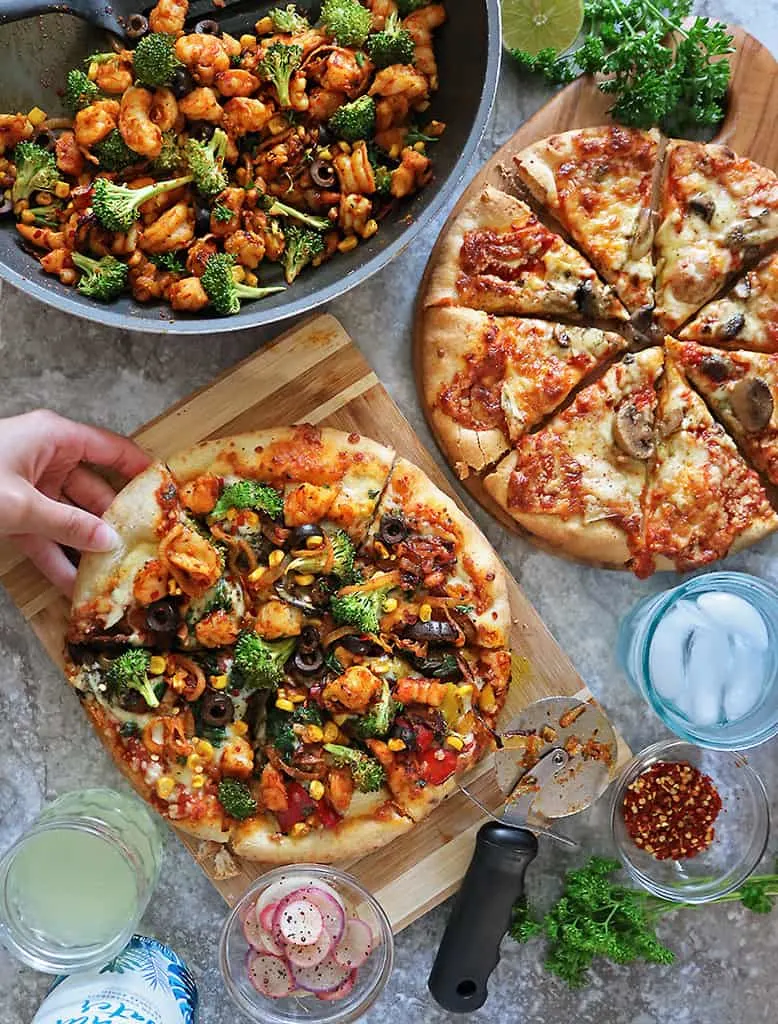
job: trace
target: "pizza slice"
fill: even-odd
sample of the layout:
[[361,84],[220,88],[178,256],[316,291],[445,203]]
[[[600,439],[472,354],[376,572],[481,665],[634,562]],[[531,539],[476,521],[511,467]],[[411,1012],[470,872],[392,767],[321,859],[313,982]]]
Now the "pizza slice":
[[521,436],[558,407],[587,375],[625,347],[625,341],[615,333],[539,320],[497,316],[459,307],[428,308],[424,313],[422,361],[425,399],[433,424],[460,477],[467,477],[470,468],[480,470],[496,461]]
[[778,239],[778,179],[774,172],[736,154],[726,146],[673,139],[667,147],[655,247],[657,272],[656,285],[656,315],[664,329],[674,332],[725,285],[731,275],[759,256],[766,245]]
[[561,316],[577,320],[608,319],[627,320],[626,311],[611,290],[600,281],[591,265],[558,235],[545,228],[523,201],[486,185],[479,196],[467,204],[446,233],[424,302],[425,306],[459,305],[499,314],[535,314],[543,316]]
[[697,317],[679,333],[682,339],[729,348],[746,348],[764,352],[778,352],[778,254],[766,258],[737,281],[727,294],[703,307]]
[[778,520],[757,474],[747,466],[730,437],[713,419],[704,402],[687,383],[672,354],[668,353],[661,387],[656,426],[656,448],[643,501],[644,529],[641,545],[642,553],[635,566],[637,575],[648,575],[656,569],[690,570],[710,563],[761,539],[778,528]]
[[713,413],[736,439],[741,449],[755,466],[774,484],[778,485],[778,418],[775,413],[778,400],[778,355],[743,351],[731,351],[726,353],[691,342],[669,342],[668,347],[673,359],[696,389],[701,392]]
[[653,286],[654,270],[652,255],[653,229],[651,209],[655,178],[658,172],[658,131],[638,131],[614,124],[558,133],[531,145],[515,157],[518,173],[536,200],[551,212],[591,260],[596,269],[613,286],[630,313],[654,306]]
[[641,496],[645,483],[647,466],[653,450],[653,423],[656,404],[655,383],[663,364],[663,352],[659,347],[627,355],[609,369],[601,379],[579,391],[574,401],[539,431],[522,437],[515,448],[485,480],[485,487],[500,507],[529,531],[548,542],[558,553],[621,568],[632,558],[641,529]]

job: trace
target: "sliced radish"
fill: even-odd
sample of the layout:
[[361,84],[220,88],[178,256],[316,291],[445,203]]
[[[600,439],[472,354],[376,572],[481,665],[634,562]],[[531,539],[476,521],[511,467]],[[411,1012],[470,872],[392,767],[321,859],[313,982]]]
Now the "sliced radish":
[[332,950],[333,941],[327,930],[323,929],[319,937],[315,943],[308,945],[287,944],[285,948],[285,955],[292,965],[303,967],[313,967],[325,960]]
[[318,907],[309,900],[299,898],[297,893],[293,893],[279,903],[273,917],[273,935],[277,943],[284,945],[291,943],[298,945],[313,945],[324,931],[323,917]]
[[252,909],[243,919],[243,930],[246,940],[251,947],[262,952],[272,952],[268,947],[266,943],[267,934],[257,921]]
[[353,989],[357,978],[357,972],[354,970],[343,984],[331,992],[320,993],[316,993],[316,998],[327,1001],[337,1001],[349,995]]
[[305,887],[310,884],[314,884],[314,880],[308,876],[281,877],[260,894],[257,900],[256,907],[257,920],[261,920],[261,916],[266,907],[273,903],[277,903],[295,890]]
[[273,924],[274,916],[279,904],[277,901],[269,904],[264,908],[259,916],[259,924],[264,930],[270,933],[273,929]]
[[281,958],[259,953],[254,953],[249,956],[247,966],[249,979],[254,988],[263,995],[273,999],[288,997],[294,988],[293,980],[286,962]]
[[317,907],[323,919],[323,926],[336,944],[340,940],[345,926],[346,916],[341,900],[330,895],[329,891],[318,886],[310,886],[294,894],[295,898],[303,898]]
[[336,962],[349,969],[356,969],[366,962],[373,949],[373,934],[369,926],[359,918],[348,918],[343,936],[335,947],[333,955]]
[[306,967],[290,964],[294,982],[301,988],[314,993],[332,993],[342,986],[350,976],[351,971],[335,961],[333,957],[329,956],[319,964],[310,967]]

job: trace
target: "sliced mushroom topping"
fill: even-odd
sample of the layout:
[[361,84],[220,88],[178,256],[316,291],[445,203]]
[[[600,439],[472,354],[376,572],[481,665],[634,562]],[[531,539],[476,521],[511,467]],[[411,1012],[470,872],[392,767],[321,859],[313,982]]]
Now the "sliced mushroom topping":
[[774,409],[774,400],[769,386],[763,378],[757,376],[743,378],[735,384],[730,393],[730,399],[733,412],[745,431],[752,433],[758,432],[767,427],[771,420]]
[[630,246],[630,254],[633,259],[637,260],[648,254],[651,249],[654,235],[651,210],[647,207],[642,207],[636,220]]
[[716,353],[704,356],[700,362],[700,369],[704,373],[712,380],[718,382],[724,382],[734,369],[732,362],[724,356]]
[[653,317],[653,307],[647,305],[637,310],[631,315],[630,320],[633,329],[637,336],[636,343],[663,344],[665,335],[663,330]]
[[751,293],[751,283],[748,274],[736,283],[733,288],[733,294],[740,299],[748,299]]
[[715,213],[716,207],[715,202],[711,196],[700,193],[692,196],[688,203],[688,208],[690,212],[694,213],[703,219],[706,223],[710,224]]
[[730,339],[734,338],[738,335],[745,325],[745,316],[741,311],[726,319],[722,327],[721,336],[724,339]]
[[632,401],[625,401],[617,411],[614,424],[614,439],[617,445],[624,453],[633,458],[644,461],[650,458],[654,450],[653,418],[650,409],[639,409]]
[[586,279],[579,282],[574,294],[574,300],[579,312],[585,316],[592,317],[596,317],[598,313],[597,305],[592,280]]

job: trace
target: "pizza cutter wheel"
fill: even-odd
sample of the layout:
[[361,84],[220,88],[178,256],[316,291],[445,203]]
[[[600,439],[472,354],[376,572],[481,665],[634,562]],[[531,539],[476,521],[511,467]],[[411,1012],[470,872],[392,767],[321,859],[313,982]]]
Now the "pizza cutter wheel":
[[502,813],[479,828],[474,853],[457,896],[427,984],[435,1000],[448,1011],[463,1013],[479,1009],[487,999],[487,981],[499,960],[499,945],[510,924],[511,908],[523,896],[525,872],[539,849],[534,831],[547,832],[545,822],[584,810],[605,791],[616,769],[617,741],[610,723],[596,704],[565,697],[538,700],[510,722],[501,734],[502,746],[495,755],[496,779],[507,800]]

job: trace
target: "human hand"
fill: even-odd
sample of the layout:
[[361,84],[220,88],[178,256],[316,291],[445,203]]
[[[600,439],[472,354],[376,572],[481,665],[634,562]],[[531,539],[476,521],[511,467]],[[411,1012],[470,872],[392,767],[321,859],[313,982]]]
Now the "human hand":
[[72,594],[76,571],[59,544],[82,551],[109,551],[118,544],[118,537],[113,529],[99,518],[112,502],[115,492],[103,478],[82,463],[87,462],[114,470],[127,480],[145,469],[152,459],[130,440],[105,430],[72,421],[46,410],[40,410],[0,420],[0,536],[11,537],[47,578],[68,595]]

